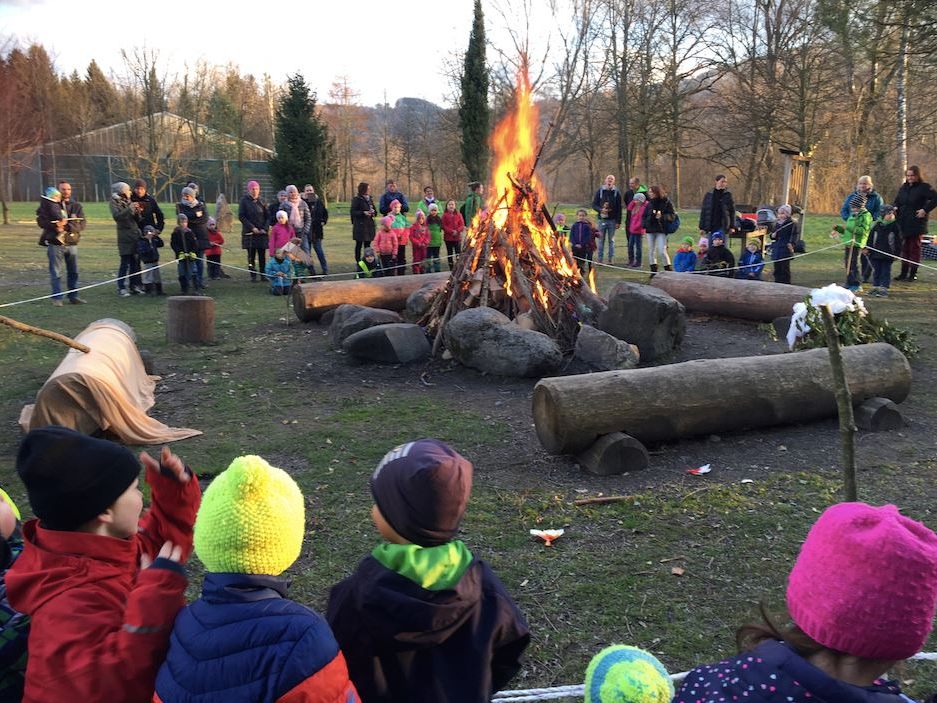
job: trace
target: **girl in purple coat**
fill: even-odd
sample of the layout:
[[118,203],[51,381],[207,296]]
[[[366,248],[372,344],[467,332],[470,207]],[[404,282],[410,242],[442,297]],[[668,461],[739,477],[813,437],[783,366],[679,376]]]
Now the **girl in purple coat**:
[[740,628],[736,635],[741,654],[715,664],[698,667],[688,674],[673,703],[714,703],[742,701],[746,703],[815,703],[822,701],[841,703],[908,703],[896,683],[880,678],[896,664],[918,652],[932,629],[937,600],[937,535],[924,525],[900,514],[894,505],[874,507],[861,503],[842,503],[829,507],[811,528],[789,577],[786,598],[790,618],[777,622],[762,608],[763,621]]

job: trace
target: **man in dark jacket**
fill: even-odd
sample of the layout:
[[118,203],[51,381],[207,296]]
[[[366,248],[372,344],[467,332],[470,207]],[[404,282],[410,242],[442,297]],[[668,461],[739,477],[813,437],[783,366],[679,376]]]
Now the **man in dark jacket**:
[[328,274],[328,267],[322,244],[324,233],[324,226],[328,221],[328,210],[322,200],[315,191],[313,185],[305,184],[303,198],[306,202],[311,214],[310,246],[315,252],[320,264],[323,276]]
[[151,226],[155,228],[158,233],[162,233],[165,225],[164,215],[159,206],[155,198],[147,192],[147,182],[142,179],[136,179],[131,196],[131,202],[139,204],[137,206],[136,218],[140,229],[142,232],[146,226]]
[[922,252],[922,236],[927,233],[927,220],[929,212],[937,206],[937,193],[929,184],[924,182],[919,166],[913,165],[906,169],[906,181],[899,190],[893,203],[897,209],[897,217],[902,238],[901,256],[903,260],[900,273],[894,280],[915,281]]
[[[61,283],[61,278],[64,270],[69,302],[73,304],[86,303],[75,290],[78,286],[78,245],[85,223],[82,205],[71,197],[72,187],[67,181],[60,181],[57,189],[47,189],[48,197],[44,196],[37,211],[37,222],[43,231],[39,244],[47,247],[51,288],[53,296],[52,304],[57,307],[63,306]],[[58,201],[55,200],[55,192],[58,192]]]
[[381,535],[387,540],[360,563],[355,573],[332,588],[326,616],[345,657],[352,681],[366,703],[485,703],[520,670],[520,658],[530,639],[527,623],[499,580],[485,563],[475,558],[461,541],[454,540],[471,491],[472,464],[441,441],[426,439],[397,446],[382,459],[371,479],[372,517]]
[[648,190],[647,186],[643,185],[638,177],[631,177],[628,182],[629,188],[623,195],[625,209],[631,203],[634,198],[634,195],[638,193],[647,193]]
[[396,183],[392,178],[386,181],[386,191],[381,197],[379,203],[379,212],[383,215],[387,215],[391,209],[391,204],[394,199],[400,201],[401,207],[401,212],[405,213],[409,212],[409,204],[405,195],[397,189]]
[[700,236],[708,236],[712,245],[712,232],[721,231],[725,236],[727,241],[734,231],[735,221],[735,204],[731,193],[727,188],[727,179],[725,175],[720,174],[715,177],[714,189],[706,194],[701,207],[699,224]]
[[599,240],[597,244],[598,262],[602,262],[606,241],[608,250],[608,264],[613,263],[614,255],[614,238],[616,230],[621,227],[622,215],[622,195],[615,185],[615,176],[610,174],[606,177],[602,186],[596,191],[592,203],[592,208],[597,212],[597,225]]

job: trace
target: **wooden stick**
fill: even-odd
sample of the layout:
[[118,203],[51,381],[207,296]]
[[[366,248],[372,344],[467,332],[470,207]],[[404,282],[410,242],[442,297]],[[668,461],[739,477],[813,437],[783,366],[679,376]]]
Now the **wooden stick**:
[[573,506],[580,506],[592,504],[605,504],[633,500],[634,496],[619,495],[617,496],[609,496],[580,499],[573,501]]
[[855,456],[855,437],[856,431],[851,394],[846,378],[842,352],[833,314],[828,305],[822,305],[821,309],[823,317],[832,372],[834,389],[838,407],[839,422],[844,482],[844,497],[847,502],[858,501]]
[[85,353],[89,353],[91,348],[74,340],[67,336],[20,322],[4,316],[0,316],[0,323],[4,324],[24,333],[28,333],[47,338],[60,342],[70,347]]
[[489,266],[489,261],[491,241],[491,236],[493,229],[493,223],[489,225],[489,232],[483,248],[482,263],[483,278],[482,279],[479,303],[479,307],[487,307],[488,299],[490,277]]

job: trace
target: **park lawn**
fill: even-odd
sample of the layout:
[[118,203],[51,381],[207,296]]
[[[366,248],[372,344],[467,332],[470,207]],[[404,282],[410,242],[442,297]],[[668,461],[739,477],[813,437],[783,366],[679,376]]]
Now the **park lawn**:
[[[611,505],[574,507],[573,499],[602,491],[602,480],[584,476],[560,483],[536,479],[537,470],[490,473],[480,464],[462,536],[477,555],[489,561],[526,613],[534,635],[526,665],[511,687],[579,683],[589,657],[609,642],[625,642],[654,650],[673,672],[730,654],[734,627],[750,618],[759,599],[781,607],[786,573],[808,528],[821,510],[839,497],[839,477],[826,470],[771,473],[753,483],[673,482],[635,490],[627,501]],[[400,439],[437,435],[472,457],[510,449],[511,429],[490,419],[480,410],[440,396],[413,397],[381,390],[381,376],[393,370],[362,366],[360,386],[339,386],[315,375],[315,357],[283,357],[283,348],[300,335],[321,336],[324,328],[298,323],[284,300],[265,295],[263,283],[250,284],[246,272],[231,270],[232,280],[208,283],[216,303],[217,344],[206,347],[176,347],[165,344],[165,300],[117,297],[114,283],[82,292],[88,305],[53,308],[47,300],[0,309],[0,314],[73,336],[99,317],[118,317],[136,329],[139,347],[153,351],[171,389],[158,392],[154,416],[172,425],[198,427],[206,434],[173,446],[199,472],[218,473],[236,454],[256,453],[291,472],[307,496],[307,538],[300,562],[292,569],[294,598],[321,610],[331,584],[346,574],[377,541],[368,517],[367,479],[379,458]],[[7,430],[0,442],[0,482],[28,513],[24,492],[13,471],[20,408],[31,399],[65,353],[61,345],[0,328],[0,414]],[[0,228],[0,305],[49,293],[45,251],[37,246],[32,203],[13,206],[15,225]],[[934,460],[908,468],[897,461],[862,474],[862,497],[872,503],[896,502],[910,514],[936,528]],[[937,291],[937,272],[922,271],[919,282],[874,305],[877,313],[914,331],[925,358],[936,351],[932,298]],[[113,278],[117,267],[114,227],[104,203],[85,206],[90,223],[79,248],[82,284]],[[324,242],[332,273],[353,270],[353,248],[346,204],[333,207]],[[794,261],[793,282],[813,286],[842,281],[841,252],[838,247]],[[937,691],[937,665],[926,662],[899,671],[911,695],[923,697]],[[810,253],[828,246],[832,216],[810,216],[805,237]],[[605,293],[617,280],[646,281],[646,272],[602,268],[598,273],[598,289]],[[534,542],[527,531],[535,527],[567,527],[567,535],[548,550]],[[239,234],[232,234],[222,262],[244,267]],[[162,269],[169,293],[177,291],[173,266]],[[196,593],[200,566],[194,558],[191,565]],[[694,213],[681,213],[687,226],[695,221]],[[283,368],[295,369],[286,382]],[[937,649],[933,636],[925,650]],[[575,204],[560,208],[572,215]]]

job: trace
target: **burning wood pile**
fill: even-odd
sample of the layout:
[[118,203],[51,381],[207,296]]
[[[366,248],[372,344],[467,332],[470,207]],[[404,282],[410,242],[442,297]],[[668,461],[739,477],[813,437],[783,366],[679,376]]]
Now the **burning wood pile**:
[[454,267],[446,288],[436,299],[420,323],[434,339],[434,354],[441,344],[443,328],[452,317],[467,308],[488,306],[497,310],[524,327],[542,332],[554,339],[565,354],[573,350],[581,322],[591,320],[603,305],[594,292],[593,272],[587,284],[570,252],[565,236],[558,233],[544,202],[544,191],[533,172],[539,155],[536,145],[538,112],[531,99],[529,82],[525,70],[520,73],[514,109],[499,124],[492,137],[495,165],[487,207],[469,224],[465,247]]

